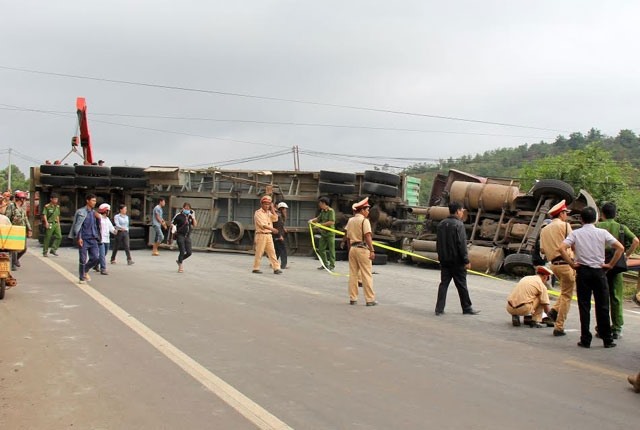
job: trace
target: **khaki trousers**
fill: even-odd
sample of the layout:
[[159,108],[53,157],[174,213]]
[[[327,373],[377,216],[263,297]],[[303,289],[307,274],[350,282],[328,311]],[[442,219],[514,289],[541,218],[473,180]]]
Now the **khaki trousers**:
[[516,316],[523,316],[532,315],[532,319],[537,322],[540,322],[542,318],[542,314],[544,306],[540,304],[540,300],[537,296],[532,303],[528,303],[522,306],[515,308],[508,303],[507,304],[506,309],[509,314]]
[[266,234],[256,233],[255,238],[255,255],[253,269],[255,270],[259,270],[262,257],[264,254],[266,252],[272,268],[274,270],[280,270],[280,265],[276,257],[276,255],[273,240],[271,234]]
[[371,302],[375,301],[375,294],[373,289],[372,268],[372,262],[369,258],[370,252],[367,248],[351,247],[349,251],[349,284],[348,282],[350,300],[355,302],[358,298],[358,281],[361,280],[366,302]]
[[551,269],[559,281],[561,290],[560,295],[552,308],[557,311],[557,316],[555,324],[555,330],[564,330],[564,326],[570,307],[576,284],[576,277],[575,270],[568,265],[552,265]]

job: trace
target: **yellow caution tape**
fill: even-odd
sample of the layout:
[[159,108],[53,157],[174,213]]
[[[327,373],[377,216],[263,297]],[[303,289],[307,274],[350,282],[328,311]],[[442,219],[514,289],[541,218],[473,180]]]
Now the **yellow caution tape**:
[[[333,275],[342,276],[349,276],[345,274],[340,274],[336,272],[332,272],[329,268],[326,267],[316,248],[313,231],[313,227],[319,228],[344,236],[345,233],[317,223],[310,222],[309,225],[311,240],[314,251],[318,257],[322,265],[327,271]],[[377,247],[398,253],[435,263],[439,263],[439,261],[408,251],[392,247],[380,242],[372,241],[373,245]],[[477,275],[504,282],[508,282],[510,281],[484,273],[471,270],[467,272]],[[560,292],[552,290],[548,290],[548,294],[555,296],[560,296]],[[577,297],[572,295],[572,299],[577,301]]]

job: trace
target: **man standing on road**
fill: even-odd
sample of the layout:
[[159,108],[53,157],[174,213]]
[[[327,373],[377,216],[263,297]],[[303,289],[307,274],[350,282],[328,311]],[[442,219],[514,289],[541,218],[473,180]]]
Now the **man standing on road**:
[[281,269],[286,269],[287,263],[286,235],[285,224],[287,216],[288,206],[284,201],[277,204],[277,211],[278,219],[273,226],[278,232],[277,234],[273,234],[273,238],[276,256],[280,261]]
[[452,279],[457,289],[463,314],[470,315],[475,315],[480,312],[473,309],[467,286],[466,275],[470,265],[466,243],[466,234],[464,225],[461,220],[464,215],[462,206],[455,202],[449,204],[449,217],[439,223],[437,229],[437,251],[441,269],[441,281],[439,287],[435,312],[437,316],[444,314],[448,287]]
[[[54,256],[58,256],[57,252],[56,252],[60,245],[62,239],[60,223],[60,207],[58,203],[58,196],[55,192],[50,195],[50,202],[43,207],[42,219],[45,230],[45,234],[43,244],[43,257],[47,257],[48,252]],[[50,242],[53,237],[53,243]]]
[[[577,295],[581,327],[581,336],[577,346],[585,348],[590,348],[592,337],[590,326],[591,299],[592,293],[595,303],[596,320],[599,334],[603,341],[605,348],[611,348],[616,346],[612,337],[609,316],[609,294],[605,271],[613,267],[624,251],[623,245],[607,231],[595,227],[596,217],[596,210],[590,207],[585,207],[581,212],[582,227],[568,235],[558,250],[564,260],[576,270]],[[615,254],[609,263],[605,263],[605,248],[607,244],[615,249]],[[571,257],[567,250],[572,247],[575,251],[575,262]]]
[[159,245],[164,239],[163,229],[166,229],[166,223],[164,219],[163,209],[165,205],[165,199],[161,197],[158,200],[158,204],[154,207],[152,215],[152,225],[154,232],[154,239],[152,251],[152,256],[159,256]]
[[[548,213],[553,218],[552,222],[542,229],[540,233],[540,247],[546,258],[551,264],[551,269],[554,275],[558,278],[560,285],[560,295],[555,304],[548,313],[550,318],[555,321],[553,336],[565,336],[564,326],[570,307],[576,283],[576,279],[575,270],[563,258],[558,249],[561,245],[563,241],[573,230],[567,220],[569,210],[566,205],[566,201],[562,200],[550,209]],[[569,249],[567,252],[570,258],[573,258],[573,252]]]
[[513,326],[520,326],[520,316],[524,316],[524,324],[534,328],[544,327],[541,323],[543,311],[550,313],[550,302],[547,290],[546,284],[553,274],[552,271],[544,266],[537,266],[535,275],[523,277],[514,288],[508,297],[506,309],[508,313],[512,315],[512,322]]
[[272,204],[272,200],[270,196],[266,195],[260,199],[261,208],[255,211],[254,215],[255,231],[255,255],[253,269],[252,273],[261,274],[260,266],[261,260],[265,252],[268,257],[275,274],[279,274],[283,273],[280,269],[280,265],[276,257],[272,234],[278,234],[278,230],[273,226],[273,222],[277,221],[278,217]]
[[173,218],[173,222],[176,226],[175,238],[179,249],[179,255],[176,261],[178,265],[178,272],[181,273],[184,271],[183,266],[183,262],[192,255],[192,245],[190,236],[193,229],[197,226],[197,222],[194,211],[192,209],[190,203],[186,202],[183,205],[182,210]]
[[[606,274],[609,290],[612,337],[615,339],[622,337],[622,328],[624,324],[623,313],[624,288],[623,273],[611,273],[609,270]],[[626,253],[626,257],[629,257],[635,250],[640,242],[636,236],[630,231],[628,227],[615,221],[616,213],[617,209],[615,204],[608,202],[601,207],[601,216],[603,221],[599,222],[596,226],[606,230],[621,242],[624,247],[626,241],[632,243]]]
[[375,293],[373,289],[372,265],[375,255],[372,239],[372,231],[370,222],[368,218],[370,207],[368,197],[352,205],[354,216],[347,222],[345,238],[343,242],[349,247],[349,278],[348,283],[349,287],[350,305],[356,305],[358,297],[358,286],[361,282],[366,302],[366,306],[374,306],[378,304],[375,298]]
[[74,220],[69,233],[69,237],[76,242],[79,248],[79,283],[84,283],[91,280],[87,271],[99,263],[99,242],[100,236],[99,221],[94,210],[97,200],[94,194],[89,193],[86,197],[86,206],[77,210],[74,216]]
[[[335,233],[332,231],[321,229],[320,232],[320,239],[318,247],[318,253],[324,266],[317,267],[320,270],[327,268],[332,271],[335,267],[335,262],[336,258],[335,253]],[[318,203],[320,210],[319,216],[308,221],[311,223],[316,223],[328,227],[333,227],[335,224],[335,213],[330,205],[330,201],[328,197],[323,196],[318,199]]]
[[25,248],[21,251],[14,251],[11,253],[12,265],[12,270],[17,270],[20,266],[19,260],[27,251],[27,238],[32,237],[32,229],[24,205],[27,198],[27,193],[23,191],[16,191],[14,197],[14,202],[9,204],[6,210],[6,215],[13,225],[24,226],[26,230],[25,241]]

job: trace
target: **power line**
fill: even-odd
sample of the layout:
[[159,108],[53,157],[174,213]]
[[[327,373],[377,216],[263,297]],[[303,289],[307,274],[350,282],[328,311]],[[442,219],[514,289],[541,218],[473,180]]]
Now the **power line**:
[[554,129],[499,122],[463,118],[451,116],[437,115],[387,109],[357,106],[333,103],[329,103],[265,96],[250,94],[176,86],[113,79],[82,75],[76,75],[12,67],[0,65],[0,69],[51,76],[94,81],[162,89],[189,92],[211,94],[255,99],[321,106],[363,111],[429,118],[500,126],[509,127],[531,129],[566,133],[568,131]]

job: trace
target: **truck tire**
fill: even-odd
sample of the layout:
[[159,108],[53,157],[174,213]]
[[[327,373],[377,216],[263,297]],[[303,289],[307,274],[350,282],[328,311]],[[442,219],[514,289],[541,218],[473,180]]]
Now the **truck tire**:
[[543,179],[535,183],[532,189],[533,196],[538,200],[543,196],[554,196],[560,199],[565,199],[567,206],[573,202],[575,192],[572,186],[563,181],[554,179]]
[[349,257],[348,256],[348,252],[349,251],[340,249],[341,250],[336,250],[335,257],[336,255],[336,261],[348,261]]
[[40,165],[40,172],[43,174],[47,174],[61,176],[75,176],[75,167],[67,165]]
[[112,166],[110,171],[112,176],[126,177],[131,178],[145,178],[145,170],[143,167],[121,166]]
[[130,249],[133,250],[139,250],[146,249],[147,247],[146,241],[142,238],[138,238],[134,239],[130,239]]
[[143,238],[144,239],[146,231],[145,227],[141,226],[130,226],[129,233],[130,240],[131,239]]
[[368,170],[364,172],[364,181],[371,182],[396,186],[400,184],[401,179],[399,175],[386,172],[379,171],[373,170]]
[[355,191],[355,185],[351,184],[337,184],[325,182],[320,181],[318,185],[320,193],[337,194],[353,194]]
[[356,175],[353,173],[347,173],[321,170],[319,176],[320,181],[336,183],[354,183],[356,179]]
[[90,176],[109,176],[111,172],[110,167],[105,166],[83,165],[76,165],[75,168],[75,172],[77,175]]
[[514,275],[519,277],[532,275],[535,274],[535,268],[533,264],[533,260],[531,254],[510,254],[504,259],[503,266],[505,272],[509,274]]
[[398,194],[398,188],[395,186],[383,184],[368,182],[363,182],[362,188],[364,193],[373,194],[380,196],[387,197],[396,197]]
[[62,176],[50,175],[41,175],[40,180],[41,184],[45,185],[60,186],[73,186],[75,183],[74,176]]
[[111,187],[123,188],[124,189],[147,188],[147,180],[143,178],[119,177],[112,177],[110,181]]
[[380,254],[376,253],[373,262],[372,260],[372,265],[386,265],[388,261],[388,255],[386,254]]
[[[77,176],[75,179],[75,184],[79,186],[92,187],[109,187],[111,182],[109,177],[93,176]],[[90,166],[84,166],[87,167],[92,167]]]

